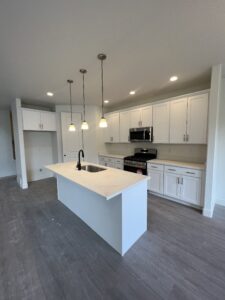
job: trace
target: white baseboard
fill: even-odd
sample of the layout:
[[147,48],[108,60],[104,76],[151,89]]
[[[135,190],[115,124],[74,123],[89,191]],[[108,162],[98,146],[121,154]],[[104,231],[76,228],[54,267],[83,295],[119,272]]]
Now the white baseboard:
[[203,212],[203,216],[210,218],[214,217],[213,216],[213,209],[205,209],[204,207]]
[[221,200],[223,199],[217,199],[215,202],[215,204],[222,205],[220,206],[225,206],[225,199]]

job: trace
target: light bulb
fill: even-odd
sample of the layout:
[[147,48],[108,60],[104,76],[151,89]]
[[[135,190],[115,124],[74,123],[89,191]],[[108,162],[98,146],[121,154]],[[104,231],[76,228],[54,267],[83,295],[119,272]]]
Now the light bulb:
[[100,128],[107,128],[108,124],[107,126],[107,122],[105,118],[103,116],[100,120],[99,125]]
[[81,125],[81,129],[84,130],[88,130],[89,128],[89,126],[87,122],[85,121],[83,121]]
[[68,129],[71,133],[72,132],[76,131],[76,128],[74,124],[72,123],[70,124],[69,125]]

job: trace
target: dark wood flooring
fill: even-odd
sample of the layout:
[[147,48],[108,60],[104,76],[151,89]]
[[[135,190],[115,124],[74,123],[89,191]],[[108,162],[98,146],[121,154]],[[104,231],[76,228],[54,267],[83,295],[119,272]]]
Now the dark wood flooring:
[[133,246],[123,258],[119,255],[78,218],[57,200],[55,179],[48,179],[32,183],[28,190],[20,190],[17,185],[15,179],[0,180],[0,300],[11,299],[15,300],[26,299],[50,300],[75,299],[155,299],[193,299],[225,299],[225,209],[217,207],[213,219],[204,218],[198,211],[160,198],[149,196],[148,225],[149,229],[137,243]]

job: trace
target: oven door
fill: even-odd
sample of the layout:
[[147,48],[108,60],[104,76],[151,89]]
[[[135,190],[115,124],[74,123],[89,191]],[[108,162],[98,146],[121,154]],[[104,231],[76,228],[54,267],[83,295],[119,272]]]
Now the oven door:
[[130,166],[124,165],[124,169],[125,171],[129,171],[135,173],[141,174],[143,175],[147,175],[147,171],[146,167],[145,169],[132,166]]

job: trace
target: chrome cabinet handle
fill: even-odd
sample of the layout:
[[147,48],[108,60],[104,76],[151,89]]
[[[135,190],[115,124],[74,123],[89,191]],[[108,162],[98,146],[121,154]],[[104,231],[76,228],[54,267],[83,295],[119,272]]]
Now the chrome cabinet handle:
[[183,136],[183,140],[185,143],[186,139],[186,134],[184,134]]
[[168,169],[168,171],[177,171],[174,169]]
[[193,174],[194,175],[196,173],[187,171],[186,173],[189,174]]
[[176,178],[177,184],[179,184],[179,177]]
[[189,141],[189,134],[187,134],[186,141]]
[[155,166],[151,166],[152,168],[156,168],[157,169],[159,167]]

